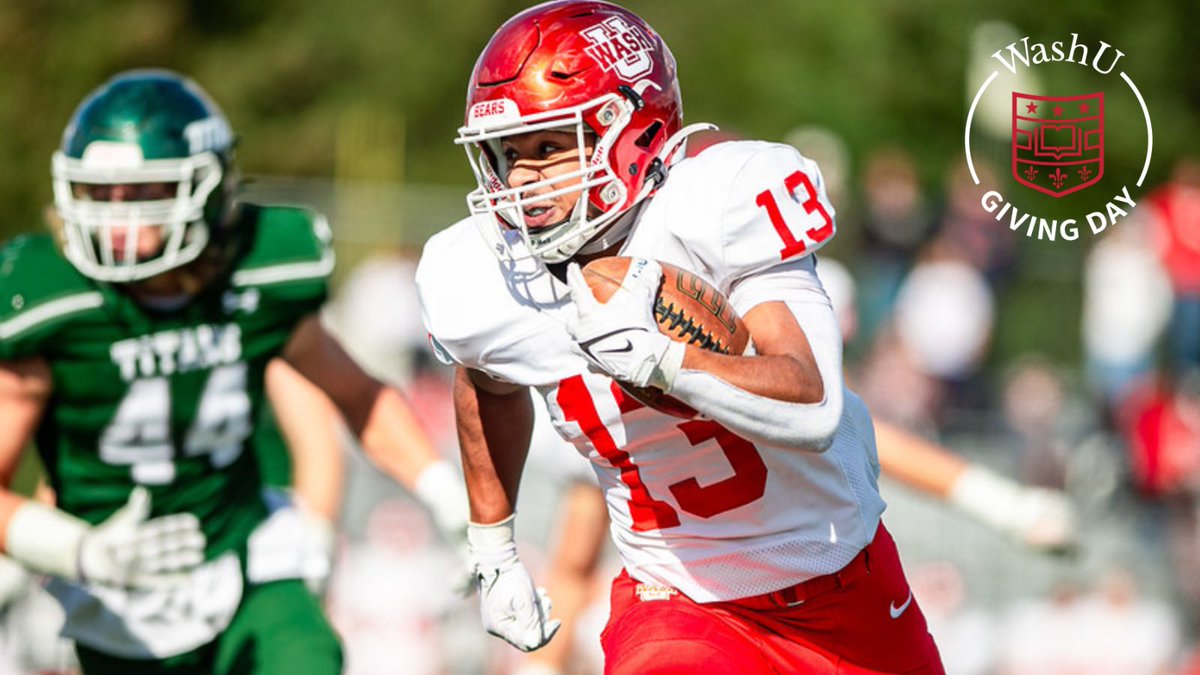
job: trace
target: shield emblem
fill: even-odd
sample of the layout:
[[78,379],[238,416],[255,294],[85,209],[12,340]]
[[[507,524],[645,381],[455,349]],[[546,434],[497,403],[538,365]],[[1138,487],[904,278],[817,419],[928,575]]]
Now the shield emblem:
[[1067,97],[1046,97],[1013,92],[1012,131],[1012,167],[1014,178],[1021,184],[1057,198],[1083,189],[1100,181],[1104,167],[1104,123],[1103,92]]

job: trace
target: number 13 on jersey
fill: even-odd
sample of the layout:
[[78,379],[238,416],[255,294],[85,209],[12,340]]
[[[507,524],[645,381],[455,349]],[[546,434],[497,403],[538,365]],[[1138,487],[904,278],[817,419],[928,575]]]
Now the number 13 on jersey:
[[830,237],[834,230],[833,219],[820,200],[818,191],[807,174],[797,170],[784,179],[782,187],[789,200],[797,202],[803,208],[805,215],[791,214],[789,218],[785,218],[775,194],[776,187],[762,191],[757,195],[756,204],[765,210],[776,232],[784,243],[780,252],[781,261],[807,251],[807,244],[797,238],[793,228],[800,227],[811,220],[817,220],[815,225],[803,231],[803,235],[814,244],[820,244]]
[[[687,477],[658,489],[671,494],[682,511],[701,518],[709,518],[757,501],[765,493],[768,470],[757,449],[752,443],[735,435],[717,423],[709,420],[689,420],[675,425],[693,448],[714,440],[731,468],[731,475],[708,485],[701,485],[697,477]],[[671,528],[681,525],[679,513],[667,502],[654,495],[650,487],[643,482],[641,471],[627,452],[618,448],[609,430],[603,422],[595,399],[583,376],[576,375],[559,383],[557,402],[567,420],[577,423],[596,451],[619,472],[620,479],[630,492],[628,503],[634,531],[645,531]],[[628,398],[613,381],[608,391],[596,395],[612,395],[622,415],[644,406]]]

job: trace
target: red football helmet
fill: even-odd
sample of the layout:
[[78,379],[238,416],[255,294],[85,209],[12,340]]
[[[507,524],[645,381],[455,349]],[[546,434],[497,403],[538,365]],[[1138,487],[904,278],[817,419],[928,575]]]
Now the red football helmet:
[[[636,15],[618,6],[598,1],[558,0],[533,7],[511,18],[499,28],[479,57],[469,83],[465,121],[456,142],[464,146],[480,187],[467,196],[471,212],[498,214],[502,228],[519,230],[530,254],[550,263],[568,259],[616,219],[655,190],[687,131],[682,131],[682,108],[674,58],[658,34]],[[504,137],[547,129],[567,130],[577,135],[581,169],[529,185],[511,187],[506,184],[507,167],[500,146]],[[536,199],[574,192],[583,192],[571,216],[561,223],[531,231],[525,224],[522,207]],[[594,134],[592,156],[585,156],[585,133]]]

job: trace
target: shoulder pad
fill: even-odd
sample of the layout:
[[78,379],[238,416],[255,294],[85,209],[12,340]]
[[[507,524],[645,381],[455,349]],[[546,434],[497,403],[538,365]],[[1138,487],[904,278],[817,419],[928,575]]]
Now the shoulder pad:
[[439,358],[482,371],[497,379],[526,384],[535,384],[556,376],[562,365],[561,354],[546,344],[555,340],[562,325],[550,315],[566,304],[566,287],[556,284],[544,266],[533,259],[502,261],[489,249],[489,243],[479,230],[483,222],[469,217],[435,235],[426,244],[417,270],[416,279],[424,323]]
[[478,368],[478,355],[469,355],[479,321],[464,321],[463,308],[473,303],[474,275],[480,268],[471,252],[484,244],[475,229],[473,218],[466,218],[438,232],[429,238],[424,245],[415,276],[423,322],[439,359]]
[[328,222],[322,214],[306,208],[285,206],[264,206],[243,204],[242,226],[251,230],[251,241],[238,262],[232,276],[232,283],[235,287],[258,286],[318,281],[324,284],[332,272],[335,261]]
[[[728,287],[744,276],[770,268],[781,263],[810,255],[832,239],[836,231],[834,208],[827,198],[823,179],[816,164],[789,145],[756,141],[738,141],[716,145],[674,167],[666,185],[676,181],[680,190],[673,190],[667,219],[671,233],[686,245],[705,268],[712,270],[719,287]],[[719,214],[714,226],[697,227],[698,222],[711,222],[713,214]],[[704,195],[698,209],[692,200],[694,195]]]
[[18,236],[0,248],[0,359],[13,359],[35,353],[42,342],[72,317],[104,305],[104,298],[93,283],[77,271],[61,254],[54,238],[48,234]]

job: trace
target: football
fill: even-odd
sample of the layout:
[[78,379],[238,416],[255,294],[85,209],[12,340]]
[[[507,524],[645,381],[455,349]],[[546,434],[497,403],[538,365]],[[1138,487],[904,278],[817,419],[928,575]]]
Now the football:
[[[663,277],[655,299],[654,315],[660,331],[674,340],[719,353],[740,355],[746,353],[750,343],[749,331],[722,293],[694,273],[660,261]],[[596,299],[605,303],[619,287],[631,261],[630,257],[606,257],[591,261],[581,270]],[[640,402],[664,413],[690,419],[698,414],[693,408],[653,387],[638,387],[619,381],[622,388]]]

